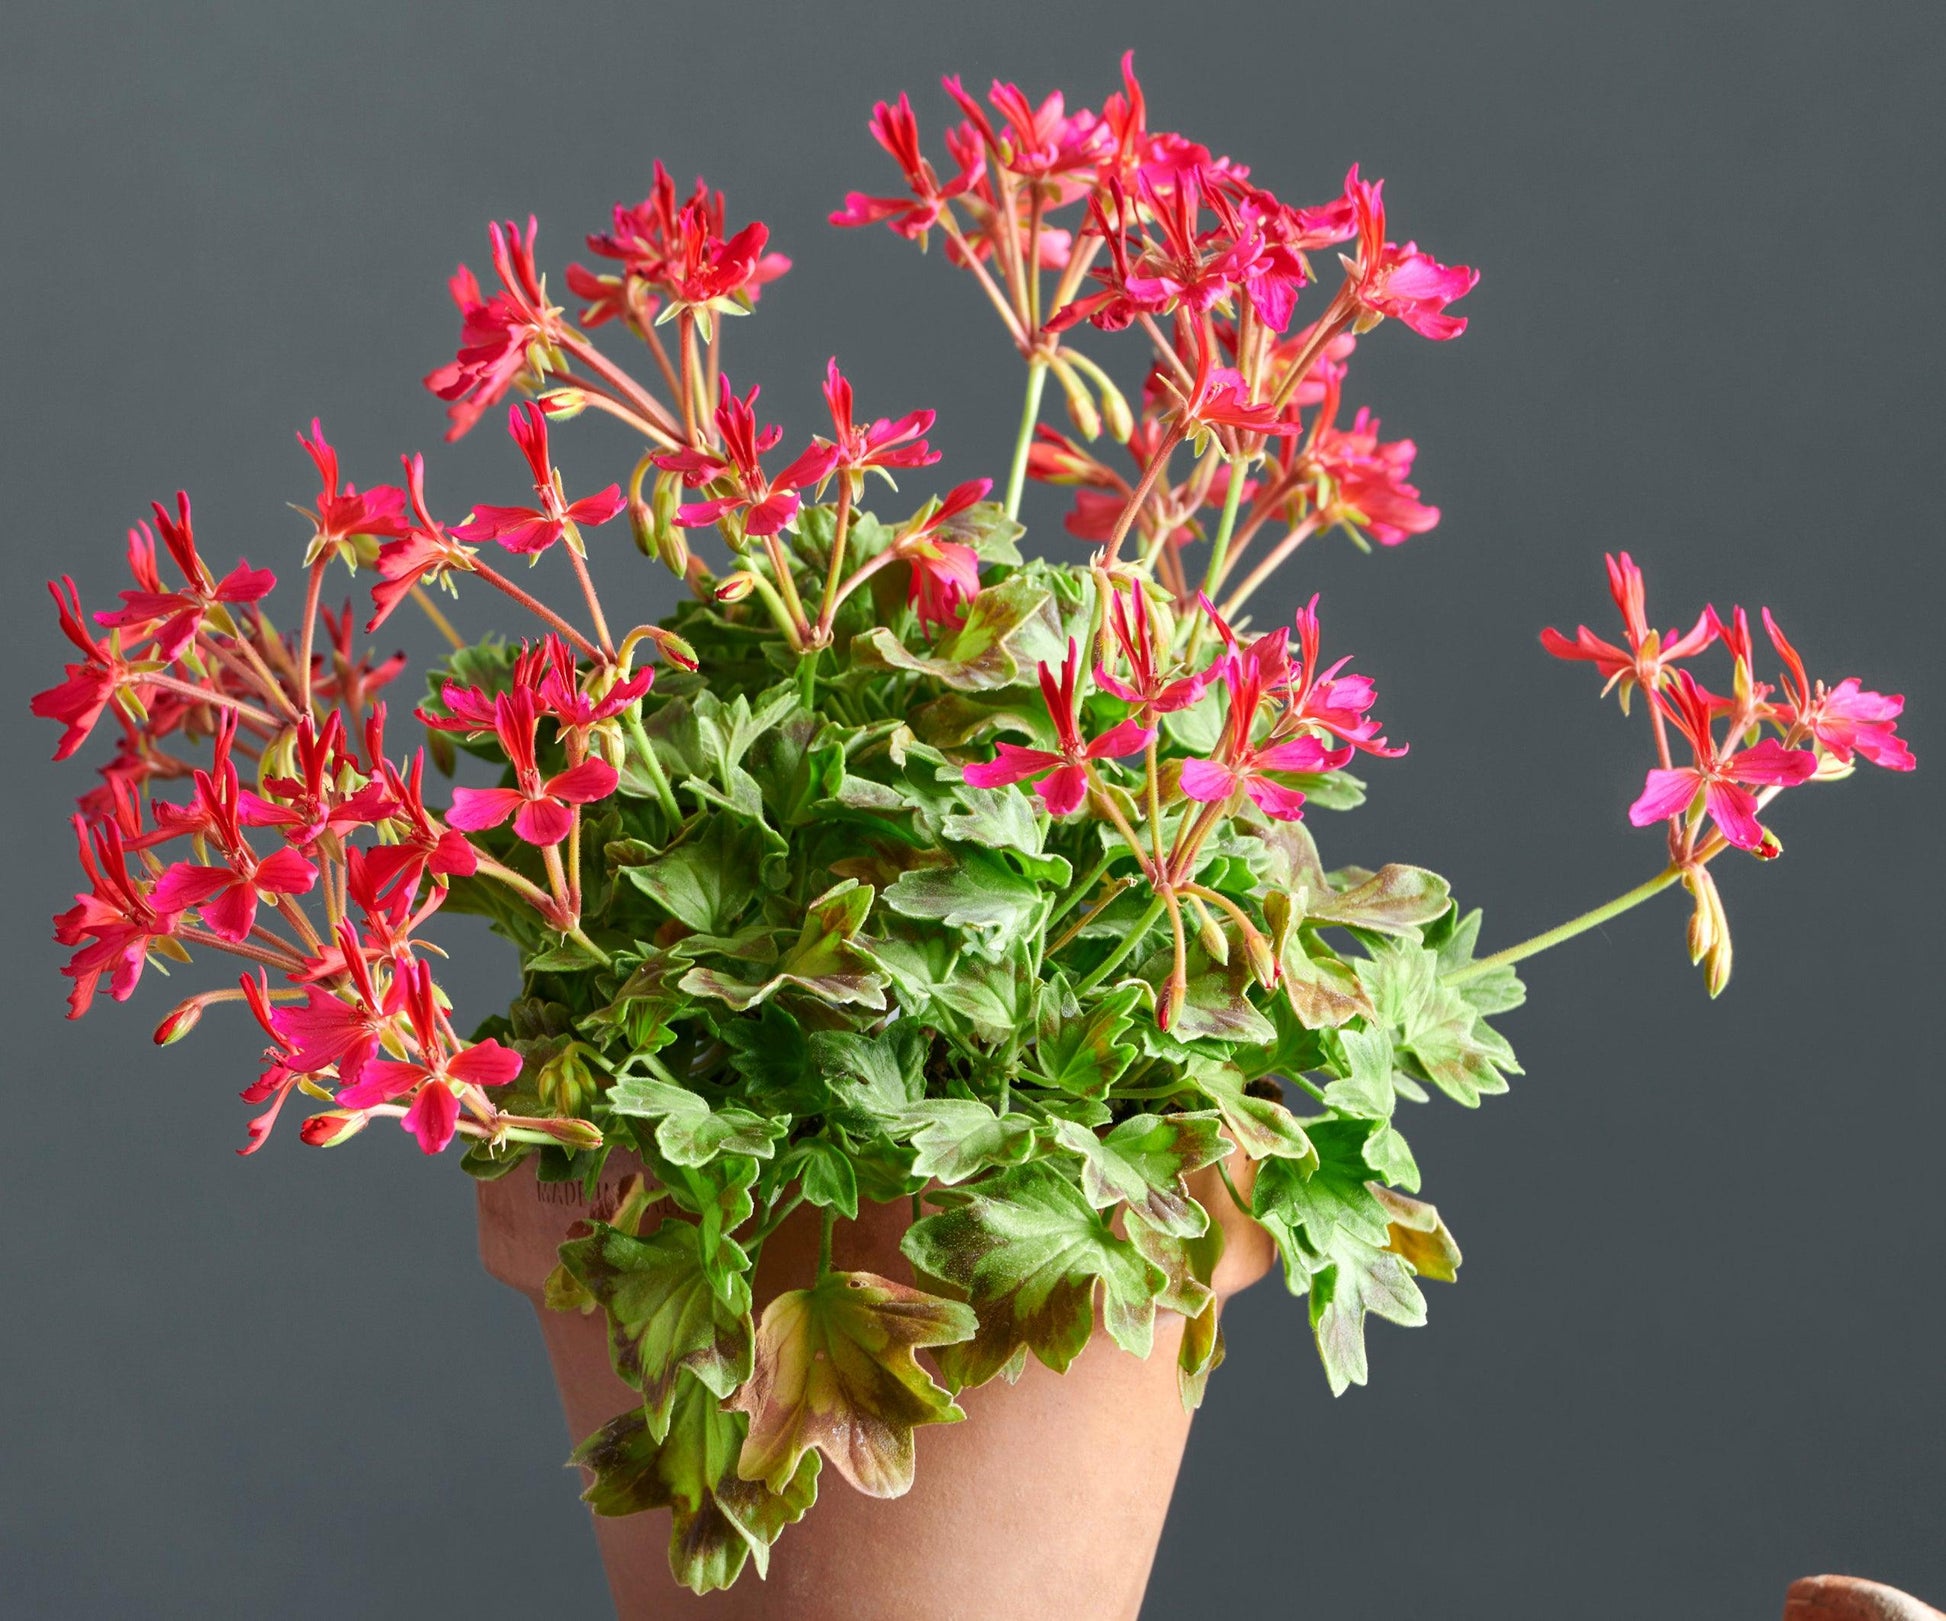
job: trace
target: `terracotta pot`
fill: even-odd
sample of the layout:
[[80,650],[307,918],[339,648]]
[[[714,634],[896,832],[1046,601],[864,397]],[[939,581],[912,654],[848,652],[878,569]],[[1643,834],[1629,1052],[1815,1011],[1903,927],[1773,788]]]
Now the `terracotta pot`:
[[1939,1611],[1902,1592],[1875,1582],[1844,1576],[1823,1575],[1804,1578],[1794,1583],[1788,1592],[1783,1621],[1946,1621]]
[[[1099,1331],[1066,1376],[1054,1374],[1032,1359],[1017,1386],[993,1382],[959,1397],[967,1420],[919,1430],[916,1485],[899,1500],[867,1499],[826,1468],[815,1507],[776,1543],[767,1582],[748,1569],[731,1590],[698,1598],[674,1582],[667,1565],[668,1519],[662,1512],[594,1521],[618,1616],[784,1621],[1031,1621],[1054,1613],[1078,1621],[1133,1621],[1139,1610],[1191,1424],[1178,1396],[1176,1362],[1184,1321],[1163,1311],[1149,1359],[1130,1357]],[[538,1184],[530,1166],[478,1187],[481,1256],[491,1274],[527,1295],[535,1307],[576,1443],[640,1399],[611,1370],[602,1316],[547,1311],[539,1293],[571,1224],[613,1210],[617,1185],[634,1167],[616,1158],[591,1207],[574,1184]],[[1223,1299],[1263,1277],[1276,1253],[1267,1233],[1234,1210],[1213,1167],[1191,1179],[1192,1190],[1223,1223],[1227,1243],[1214,1286]],[[834,1263],[911,1283],[911,1270],[897,1247],[910,1215],[905,1206],[863,1206],[857,1223],[839,1223]],[[756,1309],[814,1274],[818,1222],[805,1206],[766,1242],[754,1283]],[[1240,1182],[1252,1168],[1237,1156]]]

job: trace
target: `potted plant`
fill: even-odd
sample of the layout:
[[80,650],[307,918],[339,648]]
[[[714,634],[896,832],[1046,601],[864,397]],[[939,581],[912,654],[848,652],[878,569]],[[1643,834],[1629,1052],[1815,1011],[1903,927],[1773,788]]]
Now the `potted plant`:
[[[919,501],[892,483],[936,464],[931,412],[874,416],[830,363],[827,424],[788,445],[725,371],[725,330],[789,264],[702,185],[682,195],[664,172],[565,275],[576,313],[551,302],[531,223],[491,228],[493,287],[459,271],[460,350],[427,379],[460,435],[501,410],[534,486],[520,506],[435,502],[416,454],[398,486],[348,483],[318,422],[300,439],[319,476],[292,628],[269,617],[270,571],[205,563],[184,494],[130,533],[131,590],[91,615],[68,580],[53,589],[77,659],[33,707],[64,726],[57,759],[105,729],[115,747],[76,819],[87,889],[58,920],[76,1016],[160,966],[227,952],[244,975],[179,1001],[156,1034],[175,1041],[219,1003],[248,1013],[266,1041],[245,1154],[299,1095],[304,1141],[329,1147],[390,1121],[477,1177],[484,1259],[538,1303],[622,1611],[793,1615],[1135,1613],[1192,1412],[1222,1355],[1222,1300],[1275,1265],[1304,1297],[1330,1388],[1365,1382],[1365,1322],[1422,1323],[1421,1279],[1452,1280],[1460,1260],[1398,1123],[1400,1103],[1497,1094],[1519,1067],[1493,1020],[1521,1002],[1516,963],[1678,885],[1690,898],[1689,948],[1714,996],[1730,979],[1731,935],[1710,871],[1719,858],[1780,853],[1764,814],[1782,791],[1914,762],[1895,730],[1901,699],[1814,679],[1779,625],[1713,609],[1659,634],[1628,555],[1607,562],[1622,630],[1543,638],[1558,657],[1591,663],[1641,730],[1646,776],[1629,818],[1663,837],[1660,869],[1627,893],[1526,942],[1480,956],[1480,919],[1421,867],[1331,867],[1306,816],[1357,807],[1355,764],[1396,760],[1371,678],[1329,654],[1315,597],[1287,623],[1251,624],[1260,589],[1306,541],[1398,545],[1438,522],[1410,481],[1413,448],[1342,399],[1356,344],[1387,320],[1443,342],[1476,275],[1393,240],[1379,185],[1352,170],[1338,198],[1293,208],[1187,137],[1154,128],[1130,63],[1098,113],[945,83],[961,115],[935,168],[905,96],[871,120],[906,189],[846,198],[835,224],[885,223],[972,277],[1025,366],[1025,408],[1001,492],[979,478]],[[463,1022],[434,979],[432,935],[443,912],[480,913],[519,950],[522,984],[504,1014]],[[454,644],[415,711],[425,742],[401,754],[390,662],[358,642],[409,601]],[[597,591],[585,555],[624,530],[688,595],[663,622],[631,623]],[[625,482],[570,490],[550,441],[589,410],[622,421],[642,442]],[[1017,516],[1027,478],[1075,487],[1076,562],[1023,554]],[[510,599],[521,639],[463,643],[434,594],[464,588]],[[369,615],[325,606],[341,564],[371,587]],[[513,577],[508,552],[568,578],[551,602]],[[1127,394],[1093,353],[1116,341],[1141,364]],[[1073,432],[1041,420],[1052,378]],[[613,358],[610,333],[647,352],[634,372]]]

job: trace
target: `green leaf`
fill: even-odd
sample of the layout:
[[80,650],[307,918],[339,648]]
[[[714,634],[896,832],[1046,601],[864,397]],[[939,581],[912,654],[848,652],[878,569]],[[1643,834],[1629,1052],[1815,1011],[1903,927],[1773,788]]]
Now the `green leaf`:
[[1207,1228],[1207,1212],[1189,1196],[1183,1176],[1223,1157],[1230,1150],[1214,1114],[1136,1114],[1101,1136],[1059,1118],[1048,1127],[1054,1139],[1082,1158],[1082,1193],[1097,1210],[1124,1204],[1150,1227],[1178,1238],[1198,1237]]
[[[1183,1004],[1170,1034],[1181,1041],[1207,1039],[1256,1047],[1276,1040],[1276,1027],[1249,1001],[1247,993],[1252,983],[1251,970],[1245,954],[1238,950],[1227,964],[1210,963],[1189,976]],[[1163,958],[1160,973],[1168,973],[1168,959]]]
[[792,1146],[782,1158],[780,1168],[784,1180],[795,1177],[807,1202],[816,1207],[834,1209],[847,1220],[856,1220],[858,1212],[858,1183],[850,1156],[834,1143],[821,1139],[808,1139]]
[[810,1059],[845,1112],[872,1127],[893,1123],[925,1095],[923,1067],[928,1044],[922,1031],[902,1020],[873,1035],[839,1031],[817,1032],[809,1040]]
[[1316,1167],[1317,1153],[1300,1123],[1280,1101],[1248,1091],[1243,1076],[1234,1066],[1198,1063],[1189,1072],[1194,1085],[1213,1101],[1233,1142],[1252,1159],[1281,1158],[1298,1162],[1301,1166]]
[[980,1184],[966,1204],[916,1222],[908,1230],[901,1248],[917,1269],[965,1292],[979,1320],[974,1338],[937,1354],[940,1371],[957,1389],[977,1386],[1000,1374],[1017,1379],[1029,1350],[1055,1372],[1064,1372],[1089,1341],[1100,1293],[1105,1325],[1117,1343],[1136,1356],[1147,1356],[1152,1343],[1155,1297],[1167,1280],[1087,1202],[1076,1183],[1047,1161],[1033,1161],[1002,1172]]
[[918,1102],[906,1109],[899,1124],[916,1150],[911,1174],[950,1186],[965,1181],[988,1167],[1018,1164],[1030,1156],[1034,1146],[1033,1124],[1022,1114],[999,1115],[985,1103],[974,1100],[946,1098]]
[[1036,925],[1044,904],[1042,888],[994,856],[983,852],[959,851],[951,865],[909,869],[884,893],[887,906],[904,916],[941,923],[948,927],[976,931],[995,955],[1004,951]]
[[[1445,916],[1443,928],[1428,931],[1424,943],[1437,949],[1439,976],[1444,979],[1472,966],[1483,914],[1477,910],[1462,916],[1454,909]],[[1512,965],[1502,965],[1467,980],[1456,988],[1461,997],[1482,1014],[1489,1016],[1515,1009],[1525,1002],[1525,988]]]
[[913,1430],[919,1425],[962,1420],[964,1413],[914,1360],[914,1348],[945,1346],[970,1337],[977,1325],[968,1307],[865,1272],[831,1272],[807,1289],[788,1291],[771,1302],[762,1316],[752,1377],[732,1401],[751,1421],[738,1466],[740,1474],[781,1491],[795,1478],[809,1449],[818,1448],[853,1486],[871,1497],[897,1497],[910,1488],[914,1464]]
[[641,1410],[633,1410],[610,1421],[577,1448],[571,1461],[592,1471],[595,1478],[583,1495],[597,1515],[619,1516],[668,1507],[672,1514],[668,1559],[675,1578],[698,1594],[730,1587],[748,1559],[765,1575],[770,1547],[786,1526],[801,1518],[815,1500],[819,1467],[817,1455],[807,1455],[779,1493],[740,1477],[736,1470],[747,1426],[742,1414],[725,1410],[700,1382],[686,1377],[681,1383],[667,1435],[658,1442]]
[[1408,1197],[1376,1183],[1371,1190],[1390,1218],[1388,1248],[1400,1256],[1417,1275],[1453,1283],[1463,1259],[1459,1248],[1433,1205]]
[[1398,1048],[1411,1056],[1426,1076],[1457,1102],[1475,1108],[1483,1096],[1507,1091],[1507,1075],[1522,1072],[1508,1043],[1487,1025],[1477,1010],[1458,990],[1438,980],[1438,954],[1411,943],[1384,946],[1358,968],[1370,995],[1377,1020],[1393,1030]]
[[1021,676],[1021,663],[1012,645],[1030,635],[1051,599],[1047,589],[1017,574],[976,594],[961,626],[943,636],[929,654],[914,654],[902,645],[890,629],[878,625],[852,641],[852,660],[861,666],[904,670],[928,676],[958,691],[986,691],[1010,686]]
[[1450,906],[1450,891],[1445,879],[1422,868],[1391,863],[1345,890],[1312,891],[1300,898],[1309,922],[1352,927],[1379,933],[1410,936],[1442,915]]
[[702,965],[692,969],[679,980],[679,988],[693,995],[715,998],[740,1011],[758,1005],[787,985],[804,991],[829,1004],[855,1004],[883,1011],[885,978],[871,955],[853,942],[875,897],[872,888],[848,879],[819,897],[808,908],[798,942],[785,952],[774,975],[754,983]]
[[1263,1161],[1252,1195],[1252,1212],[1279,1245],[1292,1293],[1309,1293],[1312,1328],[1333,1394],[1368,1380],[1363,1328],[1366,1316],[1373,1313],[1406,1327],[1424,1323],[1425,1304],[1402,1258],[1389,1249],[1391,1217],[1373,1189],[1363,1147],[1373,1128],[1370,1122],[1330,1119],[1312,1124],[1309,1132],[1321,1161],[1307,1178],[1291,1160]]
[[1038,1070],[1053,1086],[1077,1096],[1101,1098],[1134,1060],[1139,1048],[1120,1040],[1133,1027],[1133,1013],[1143,996],[1139,985],[1120,985],[1109,990],[1083,1010],[1076,1001],[1065,977],[1056,974],[1043,989],[1040,1004],[1039,1036],[1036,1048]]
[[593,1223],[593,1236],[564,1243],[559,1250],[564,1266],[606,1313],[612,1362],[619,1377],[642,1392],[650,1433],[657,1442],[666,1438],[680,1378],[686,1371],[718,1398],[726,1397],[750,1375],[753,1340],[748,1282],[740,1275],[728,1301],[719,1296],[703,1266],[696,1225],[680,1219],[664,1219],[647,1238],[636,1238],[601,1223]]
[[964,810],[944,817],[941,834],[947,839],[974,843],[1003,853],[1022,875],[1038,883],[1064,887],[1072,881],[1072,867],[1065,858],[1043,854],[1043,841],[1047,819],[1040,813],[1033,798],[1015,784],[993,789],[962,788]]
[[705,1166],[724,1153],[769,1158],[778,1140],[789,1132],[789,1117],[765,1117],[734,1105],[713,1111],[707,1099],[683,1087],[644,1076],[631,1076],[617,1082],[608,1094],[607,1103],[616,1114],[656,1120],[655,1140],[659,1150],[674,1165],[689,1167]]
[[1370,1017],[1371,1002],[1355,971],[1299,926],[1302,917],[1294,897],[1277,889],[1264,896],[1263,905],[1288,1006],[1303,1026],[1312,1029],[1339,1027],[1354,1017]]
[[749,828],[729,818],[708,815],[695,824],[692,835],[647,864],[620,868],[630,882],[686,927],[707,936],[728,936],[756,894],[760,842]]
[[1000,502],[979,502],[941,524],[935,532],[939,537],[972,547],[982,563],[1019,567],[1023,561],[1015,543],[1025,532],[1024,526],[1008,517]]

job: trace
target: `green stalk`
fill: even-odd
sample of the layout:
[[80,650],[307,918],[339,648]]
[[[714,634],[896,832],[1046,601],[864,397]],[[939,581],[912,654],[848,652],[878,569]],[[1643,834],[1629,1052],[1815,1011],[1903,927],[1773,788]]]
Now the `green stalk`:
[[1654,877],[1606,903],[1518,944],[1476,961],[1445,979],[1448,984],[1463,983],[1498,967],[1509,966],[1569,940],[1633,908],[1679,881],[1683,869],[1673,864]]
[[1245,478],[1244,473],[1249,457],[1241,452],[1230,459],[1229,480],[1218,529],[1213,541],[1202,589],[1214,602],[1226,570],[1228,552],[1236,525]]
[[1164,899],[1159,895],[1153,898],[1149,906],[1110,956],[1085,977],[1077,988],[1077,992],[1084,994],[1097,986],[1134,950],[1163,912],[1165,904]]
[[1005,495],[1005,515],[1011,521],[1017,519],[1023,493],[1028,459],[1035,427],[1037,423],[1049,367],[1045,360],[1036,358],[1029,361],[1026,394]]

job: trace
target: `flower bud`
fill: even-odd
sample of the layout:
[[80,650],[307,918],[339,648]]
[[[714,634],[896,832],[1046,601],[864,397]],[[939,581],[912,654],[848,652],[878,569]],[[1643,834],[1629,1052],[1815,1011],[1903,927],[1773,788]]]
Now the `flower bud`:
[[658,627],[648,627],[648,635],[654,642],[665,661],[683,670],[693,672],[699,668],[699,658],[691,644],[682,636]]
[[1101,415],[1075,371],[1061,359],[1051,362],[1051,369],[1063,390],[1070,419],[1085,438],[1091,441],[1100,437],[1102,426]]
[[339,1145],[362,1130],[368,1122],[369,1116],[361,1111],[334,1109],[309,1116],[298,1129],[301,1140],[312,1147],[331,1147]]
[[170,1045],[186,1036],[200,1020],[206,1005],[206,997],[198,995],[187,998],[168,1013],[154,1031],[153,1040],[158,1047]]
[[585,1055],[588,1049],[578,1042],[572,1042],[540,1066],[535,1079],[535,1091],[550,1112],[562,1115],[580,1115],[599,1092],[599,1083],[587,1063]]
[[1267,990],[1274,989],[1279,981],[1281,970],[1269,938],[1253,926],[1242,929],[1243,944],[1252,973],[1260,986]]
[[1229,959],[1229,941],[1224,932],[1214,919],[1200,897],[1190,896],[1190,904],[1196,916],[1199,942],[1207,955],[1219,966],[1227,966]]
[[546,1135],[570,1150],[587,1150],[599,1148],[604,1140],[601,1131],[590,1122],[577,1119],[537,1119],[531,1122],[531,1128]]
[[570,420],[582,413],[587,406],[587,396],[584,390],[569,385],[546,390],[537,396],[537,402],[547,417],[554,421]]
[[712,593],[716,601],[723,603],[735,603],[749,595],[755,584],[754,578],[748,572],[740,571],[727,576],[716,584]]
[[654,524],[654,515],[649,504],[638,497],[631,497],[628,503],[627,512],[631,537],[639,553],[645,557],[657,556],[657,545]]

